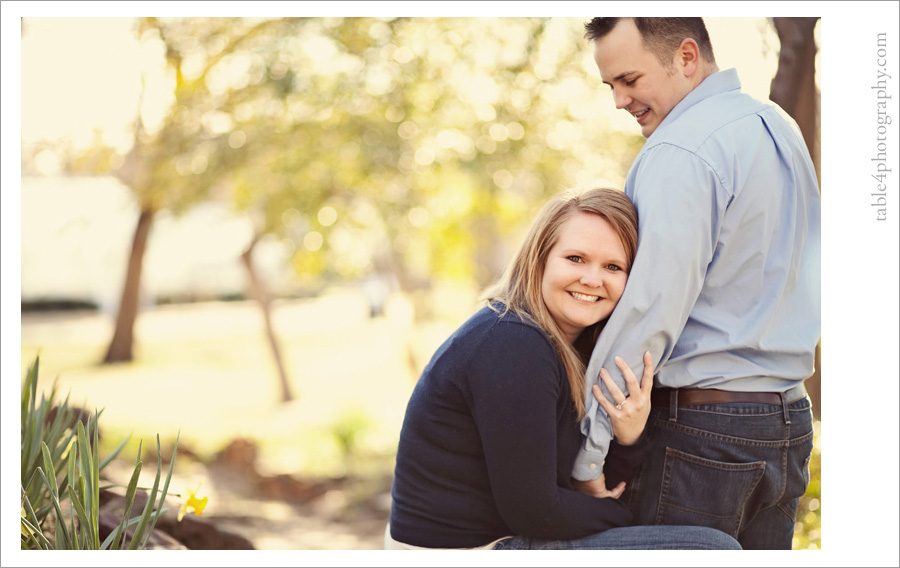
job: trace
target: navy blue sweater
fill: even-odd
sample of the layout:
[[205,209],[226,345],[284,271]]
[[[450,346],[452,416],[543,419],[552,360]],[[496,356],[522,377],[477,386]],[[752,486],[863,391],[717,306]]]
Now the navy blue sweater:
[[[509,312],[503,318],[486,306],[464,323],[434,354],[411,395],[401,432],[392,493],[393,501],[390,523],[392,537],[402,543],[431,548],[469,548],[484,545],[500,537],[514,535],[566,540],[629,524],[632,516],[618,499],[597,499],[574,490],[571,485],[571,469],[582,439],[563,364],[545,332]],[[616,459],[617,477],[625,477],[637,464],[643,448],[618,446],[607,461],[607,467]]]

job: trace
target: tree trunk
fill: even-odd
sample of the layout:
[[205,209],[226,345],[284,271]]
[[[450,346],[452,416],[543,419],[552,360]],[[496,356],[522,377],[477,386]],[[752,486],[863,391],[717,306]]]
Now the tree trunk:
[[821,420],[821,341],[816,345],[815,358],[815,369],[813,374],[810,378],[806,380],[805,384],[812,403],[813,414],[816,419]]
[[773,23],[781,43],[777,72],[770,85],[770,99],[781,107],[794,118],[800,128],[816,169],[817,175],[820,179],[820,94],[815,82],[815,61],[817,50],[814,35],[815,27],[819,17],[805,17],[803,18],[773,18]]
[[[817,51],[814,35],[814,30],[819,17],[805,17],[803,18],[773,18],[773,23],[781,43],[777,73],[772,81],[770,89],[770,99],[781,107],[794,118],[801,130],[814,164],[817,177],[821,183],[820,152],[820,93],[815,83],[815,59]],[[812,401],[814,416],[821,420],[821,342],[816,346],[814,374],[805,382]]]
[[290,402],[293,397],[280,349],[271,320],[271,309],[270,300],[261,279],[255,269],[252,256],[258,241],[255,237],[241,256],[242,263],[247,273],[248,279],[248,287],[250,295],[258,304],[262,311],[267,338],[274,358],[279,376],[281,393],[281,402]]
[[114,333],[104,359],[104,363],[126,362],[133,360],[133,332],[138,310],[141,278],[143,259],[155,211],[150,208],[143,208],[140,213],[134,236],[116,321]]

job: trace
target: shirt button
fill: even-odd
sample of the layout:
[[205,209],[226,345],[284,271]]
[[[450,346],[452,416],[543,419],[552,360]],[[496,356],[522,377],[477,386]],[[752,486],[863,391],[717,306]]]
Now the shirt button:
[[589,464],[591,465],[589,466],[591,470],[595,470],[597,466],[595,465],[597,464],[591,463],[593,464]]

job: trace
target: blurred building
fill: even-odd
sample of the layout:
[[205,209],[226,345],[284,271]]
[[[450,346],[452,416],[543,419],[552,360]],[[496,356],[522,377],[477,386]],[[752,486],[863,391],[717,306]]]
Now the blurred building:
[[[83,303],[111,313],[116,312],[139,210],[131,191],[114,177],[23,177],[21,191],[21,296],[23,305]],[[236,298],[243,295],[246,283],[240,255],[249,242],[252,230],[249,220],[232,214],[224,204],[204,203],[177,217],[165,211],[156,214],[144,259],[142,282],[142,300],[147,305],[158,303]],[[257,247],[254,258],[271,291],[277,294],[289,294],[291,280],[286,261],[288,253],[279,243],[263,241]]]

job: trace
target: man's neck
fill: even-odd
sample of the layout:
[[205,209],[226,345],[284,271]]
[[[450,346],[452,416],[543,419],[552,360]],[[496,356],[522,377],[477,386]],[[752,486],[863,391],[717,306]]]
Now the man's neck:
[[701,84],[705,79],[719,71],[718,64],[703,62],[694,77],[695,81],[692,86],[692,90]]

